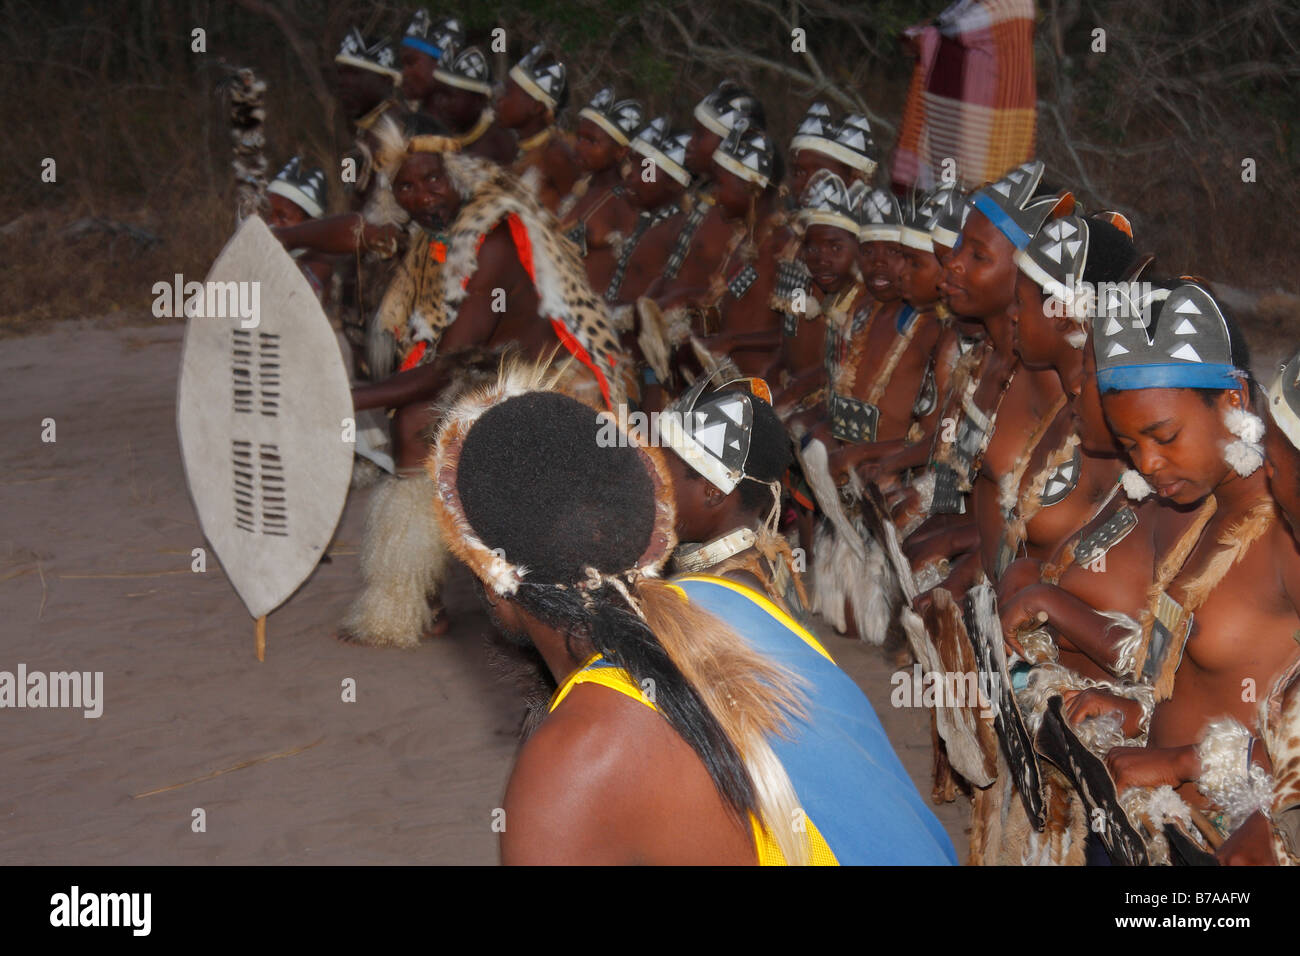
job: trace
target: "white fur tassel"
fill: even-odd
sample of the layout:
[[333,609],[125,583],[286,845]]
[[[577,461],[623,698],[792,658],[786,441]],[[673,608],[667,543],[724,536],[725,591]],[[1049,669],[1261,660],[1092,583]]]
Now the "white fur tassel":
[[1273,800],[1273,779],[1262,767],[1249,763],[1251,732],[1235,718],[1223,717],[1209,723],[1205,736],[1196,748],[1202,769],[1196,787],[1211,803],[1225,811],[1229,830],[1234,830],[1256,811],[1270,812]]
[[1192,823],[1190,809],[1173,788],[1167,785],[1154,788],[1132,787],[1119,794],[1119,801],[1131,821],[1136,824],[1143,819],[1148,820],[1153,831],[1145,843],[1151,865],[1170,865],[1169,848],[1162,827],[1167,823],[1174,824],[1195,841],[1205,847],[1198,829]]
[[1015,474],[1008,473],[1002,475],[998,480],[999,507],[1004,515],[1011,515],[1017,510],[1020,498],[1020,487]]
[[1122,486],[1127,497],[1132,500],[1139,501],[1152,494],[1154,490],[1139,471],[1132,469],[1126,469],[1121,476]]
[[899,593],[889,560],[878,542],[865,534],[865,527],[853,528],[855,542],[865,545],[866,557],[860,557],[841,533],[826,520],[819,524],[815,537],[813,592],[813,610],[822,615],[840,634],[846,630],[845,605],[850,605],[860,639],[879,647],[886,639]]
[[1263,464],[1264,458],[1263,447],[1261,443],[1264,435],[1264,426],[1262,420],[1244,408],[1230,407],[1224,412],[1224,425],[1238,439],[1227,444],[1223,450],[1224,459],[1242,478],[1252,474]]
[[917,493],[922,512],[928,515],[932,510],[937,478],[935,471],[928,470],[913,482],[913,486]]
[[1108,639],[1114,629],[1119,629],[1121,635],[1115,645],[1115,661],[1113,672],[1122,677],[1137,676],[1133,674],[1136,664],[1136,655],[1142,639],[1142,627],[1137,621],[1122,612],[1114,611],[1098,611],[1101,615],[1111,621],[1106,630]]
[[852,524],[844,513],[839,496],[839,490],[829,472],[829,454],[825,445],[819,440],[815,439],[797,453],[805,476],[818,504],[847,546],[861,559],[866,559],[866,549],[863,542],[859,539]]
[[430,503],[437,492],[433,482],[424,474],[403,478],[387,478],[371,492],[360,556],[360,568],[364,587],[349,610],[340,630],[349,640],[370,645],[415,648],[433,623],[433,613],[426,599],[440,592],[450,559]]

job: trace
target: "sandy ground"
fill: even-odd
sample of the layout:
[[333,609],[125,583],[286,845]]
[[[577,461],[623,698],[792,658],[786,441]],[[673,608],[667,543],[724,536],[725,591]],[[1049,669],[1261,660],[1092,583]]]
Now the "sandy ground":
[[[522,706],[485,666],[482,638],[487,624],[459,567],[446,596],[456,624],[449,635],[408,652],[353,647],[334,640],[333,629],[357,588],[356,553],[366,492],[351,495],[327,562],[269,619],[267,661],[255,660],[253,624],[210,551],[206,573],[191,572],[191,549],[205,545],[186,489],[175,428],[174,405],[182,326],[118,327],[82,321],[60,324],[45,334],[6,341],[0,355],[0,430],[7,438],[0,460],[4,505],[0,528],[0,671],[103,671],[103,715],[89,720],[78,710],[0,709],[0,864],[496,863],[497,838],[491,827],[511,764]],[[831,635],[826,645],[869,696],[921,793],[929,795],[930,743],[926,711],[890,708],[889,665],[878,650]],[[935,809],[965,860],[969,806],[964,800]],[[55,419],[56,442],[41,442],[42,420]],[[341,700],[344,679],[356,680],[356,703]],[[203,809],[206,831],[194,833],[195,810]]]

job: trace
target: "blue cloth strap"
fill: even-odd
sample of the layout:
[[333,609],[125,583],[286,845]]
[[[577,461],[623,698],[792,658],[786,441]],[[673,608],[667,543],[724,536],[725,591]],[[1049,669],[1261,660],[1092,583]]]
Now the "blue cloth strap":
[[436,60],[441,61],[443,53],[441,48],[413,36],[406,36],[401,40],[401,45],[410,47],[426,54],[432,57]]
[[977,193],[973,198],[973,205],[990,220],[993,225],[1009,239],[1018,250],[1022,250],[1028,246],[1031,238],[992,198],[982,193]]
[[1233,366],[1222,364],[1180,363],[1164,363],[1160,364],[1130,365],[1099,369],[1097,375],[1100,392],[1168,388],[1237,389],[1243,385]]

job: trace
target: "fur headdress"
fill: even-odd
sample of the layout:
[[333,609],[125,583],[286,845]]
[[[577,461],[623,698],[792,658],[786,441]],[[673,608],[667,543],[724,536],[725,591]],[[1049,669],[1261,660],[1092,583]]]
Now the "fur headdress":
[[[791,863],[809,859],[808,835],[788,823],[798,816],[799,801],[786,771],[770,745],[775,736],[788,734],[791,720],[807,715],[803,684],[796,674],[759,653],[722,621],[682,598],[682,592],[658,580],[659,572],[675,544],[672,483],[661,452],[641,444],[634,431],[624,431],[612,415],[590,411],[618,431],[621,456],[631,448],[648,475],[652,498],[642,504],[651,511],[647,545],[629,568],[585,567],[583,576],[551,583],[530,580],[530,570],[511,561],[502,549],[491,550],[470,521],[462,494],[462,466],[475,429],[487,413],[534,394],[556,392],[556,378],[544,365],[504,365],[498,382],[458,401],[445,415],[426,467],[438,490],[432,506],[450,548],[494,594],[520,601],[525,608],[559,607],[562,619],[574,616],[576,606],[590,608],[590,619],[578,628],[609,662],[626,669],[634,684],[652,672],[664,688],[653,705],[704,759],[714,782],[733,808],[751,808]],[[614,608],[606,604],[616,593],[640,620],[627,627],[626,618],[610,619]],[[548,466],[546,462],[527,461],[519,479],[523,481]],[[567,459],[553,462],[555,468],[568,468]],[[567,534],[565,526],[556,525],[555,535]],[[603,446],[592,444],[592,454],[601,454]]]
[[[559,392],[560,374],[544,364],[505,363],[498,381],[462,399],[444,415],[427,469],[438,488],[436,507],[446,541],[453,553],[498,595],[513,595],[530,571],[526,566],[512,563],[501,549],[492,550],[482,541],[466,516],[457,483],[461,451],[472,427],[487,410],[511,399],[532,392]],[[639,448],[656,493],[653,529],[645,551],[630,568],[598,570],[598,577],[623,577],[623,587],[642,576],[656,577],[676,545],[674,501],[670,474],[659,450],[642,446],[634,431],[625,430],[615,415],[609,417],[623,444]]]
[[449,135],[408,135],[391,115],[385,115],[371,128],[376,144],[373,153],[374,166],[391,182],[403,162],[407,157],[420,153],[448,153],[460,151],[461,143],[457,137]]

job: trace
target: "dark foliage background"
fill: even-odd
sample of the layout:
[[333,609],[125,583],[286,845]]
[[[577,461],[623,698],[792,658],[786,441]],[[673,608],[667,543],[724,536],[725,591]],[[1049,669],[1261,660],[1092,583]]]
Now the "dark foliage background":
[[[230,231],[234,205],[224,104],[214,91],[226,64],[254,66],[268,83],[268,154],[273,168],[297,150],[332,169],[349,138],[330,96],[332,55],[348,25],[360,24],[365,32],[398,35],[415,5],[369,0],[111,0],[104,2],[10,0],[0,5],[0,111],[7,134],[0,142],[0,246],[8,274],[0,325],[13,330],[52,317],[148,310],[150,285],[177,272],[203,274]],[[1139,243],[1159,255],[1165,271],[1195,273],[1259,292],[1297,291],[1295,215],[1300,207],[1300,95],[1300,6],[1286,0],[1048,0],[1040,3],[1037,42],[1040,152],[1056,181],[1075,188],[1089,208],[1116,208],[1132,217]],[[774,0],[505,0],[431,9],[460,14],[480,44],[497,25],[506,28],[510,53],[496,58],[497,75],[534,40],[542,39],[566,54],[575,105],[607,82],[686,123],[695,100],[727,74],[755,87],[767,103],[773,133],[786,138],[814,96],[868,113],[883,144],[892,145],[912,64],[898,39],[903,28],[939,13],[945,0],[809,0],[803,3]],[[790,32],[795,25],[807,31],[809,54],[791,53]],[[41,161],[57,160],[57,184],[41,183]],[[191,53],[191,30],[206,30],[206,53]],[[1266,295],[1253,303],[1265,315],[1285,299]],[[1242,182],[1242,160],[1255,160],[1256,183]],[[1092,52],[1096,28],[1105,29],[1106,53]]]

